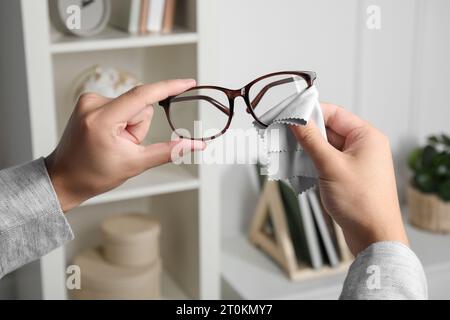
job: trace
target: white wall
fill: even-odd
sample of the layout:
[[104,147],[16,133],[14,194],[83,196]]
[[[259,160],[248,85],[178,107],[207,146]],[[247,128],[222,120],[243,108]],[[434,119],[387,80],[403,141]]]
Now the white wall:
[[[208,18],[210,23],[208,29],[202,36],[201,41],[208,44],[208,52],[203,65],[213,76],[201,79],[202,83],[217,84],[233,88],[240,87],[259,75],[272,71],[283,70],[315,70],[318,74],[318,85],[322,100],[342,105],[372,122],[389,136],[395,156],[400,188],[404,179],[404,157],[411,147],[430,133],[444,131],[449,133],[450,105],[450,83],[447,79],[450,70],[450,18],[450,1],[446,0],[314,0],[285,0],[271,1],[249,0],[219,0],[209,5]],[[222,191],[225,197],[219,198],[222,218],[222,237],[229,237],[246,230],[256,199],[248,173],[251,168],[236,165],[221,167]],[[369,5],[377,5],[381,8],[382,20],[381,30],[369,30],[366,26],[366,10]],[[252,121],[244,111],[243,102],[237,105],[234,121],[234,127],[249,127]]]
[[[415,57],[414,51],[415,17],[416,1],[406,0],[399,0],[395,1],[385,0],[369,1],[371,0],[363,0],[360,5],[359,16],[365,18],[367,7],[372,4],[378,5],[381,9],[382,26],[380,30],[369,30],[366,26],[366,19],[362,19],[358,27],[359,37],[359,45],[358,49],[361,59],[357,62],[358,78],[355,88],[356,99],[355,104],[355,111],[362,117],[367,119],[389,136],[396,161],[397,168],[401,169],[404,161],[405,154],[410,148],[416,136],[412,133],[411,122],[409,117],[413,109],[411,105],[413,80],[417,75],[413,66]],[[398,185],[402,187],[402,178],[398,173]]]
[[450,1],[444,0],[434,0],[430,1],[420,0],[420,30],[417,31],[417,39],[418,60],[417,67],[419,71],[418,77],[417,98],[418,103],[414,120],[414,129],[420,137],[439,131],[450,132],[450,83],[449,79],[450,71]]

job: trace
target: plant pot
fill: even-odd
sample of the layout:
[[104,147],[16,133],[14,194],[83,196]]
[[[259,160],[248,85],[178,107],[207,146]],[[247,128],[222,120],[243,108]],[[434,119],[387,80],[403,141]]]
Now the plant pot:
[[412,186],[408,184],[407,196],[409,219],[411,224],[422,229],[423,229],[438,233],[450,233],[450,202],[444,202],[436,194],[426,194],[421,192]]

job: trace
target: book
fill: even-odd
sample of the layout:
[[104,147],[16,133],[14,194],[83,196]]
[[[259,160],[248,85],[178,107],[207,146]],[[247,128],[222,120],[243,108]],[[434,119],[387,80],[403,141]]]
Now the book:
[[284,210],[296,257],[297,261],[304,262],[307,264],[312,266],[311,254],[308,247],[304,229],[304,226],[300,212],[299,204],[297,196],[288,184],[282,181],[278,181],[279,188],[281,197],[283,202]]
[[335,267],[339,265],[339,260],[336,248],[335,248],[330,232],[325,222],[324,213],[321,208],[319,201],[315,192],[313,191],[307,191],[307,197],[311,206],[318,230],[324,246],[329,262],[332,267]]
[[130,33],[139,33],[139,23],[141,4],[141,0],[111,0],[111,14],[110,23],[112,26]]
[[298,196],[298,201],[299,205],[300,213],[302,220],[308,247],[311,257],[311,264],[314,269],[317,269],[323,266],[323,262],[318,235],[315,226],[313,218],[305,191]]
[[165,0],[165,7],[163,21],[162,32],[164,33],[168,33],[172,32],[174,25],[176,4],[176,0]]
[[150,0],[150,3],[148,11],[147,26],[147,31],[150,32],[161,32],[162,30],[164,13],[165,5],[165,0]]
[[[314,268],[320,268],[322,265],[322,257],[317,236],[312,219],[310,211],[306,212],[306,223],[305,219],[301,213],[299,198],[288,184],[282,181],[277,181],[278,186],[288,227],[295,253],[298,262],[303,262]],[[260,163],[257,163],[255,171],[260,189],[261,191],[267,181],[266,176],[262,175],[261,172],[262,167]],[[308,227],[308,231],[304,229]]]
[[317,198],[319,206],[320,206],[320,210],[322,213],[323,219],[324,217],[325,224],[330,235],[332,242],[334,246],[338,252],[338,256],[340,255],[336,231],[334,225],[334,221],[325,209],[320,198],[320,194],[316,191],[312,191],[310,192],[314,192]]
[[139,25],[139,33],[143,34],[147,32],[147,23],[149,8],[149,0],[141,0],[140,16]]

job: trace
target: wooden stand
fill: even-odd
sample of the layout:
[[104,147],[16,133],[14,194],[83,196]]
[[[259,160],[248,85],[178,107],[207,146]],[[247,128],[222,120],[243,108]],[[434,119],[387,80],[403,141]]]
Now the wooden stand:
[[276,261],[286,272],[289,276],[291,280],[296,281],[314,278],[339,273],[345,271],[351,263],[353,258],[346,245],[343,237],[342,230],[334,223],[338,242],[338,250],[341,251],[341,264],[337,267],[333,268],[326,266],[319,269],[314,269],[306,264],[298,262],[293,245],[286,218],[278,183],[274,181],[269,181],[264,184],[264,189],[258,203],[249,232],[249,240],[256,246],[260,248]]

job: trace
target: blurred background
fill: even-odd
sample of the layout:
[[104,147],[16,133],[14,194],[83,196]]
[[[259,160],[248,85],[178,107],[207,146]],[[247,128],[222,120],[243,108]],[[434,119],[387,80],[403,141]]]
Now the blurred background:
[[[450,299],[450,224],[450,166],[449,155],[450,83],[447,79],[450,72],[450,2],[446,0],[244,0],[120,1],[88,1],[4,0],[0,5],[0,169],[47,155],[55,147],[70,114],[78,93],[87,90],[117,94],[138,82],[149,82],[178,77],[195,77],[199,83],[237,88],[266,73],[285,70],[308,70],[317,72],[317,84],[321,100],[341,105],[372,123],[389,136],[395,161],[399,195],[412,247],[424,264],[428,279],[430,298]],[[74,298],[66,281],[72,272],[69,266],[80,259],[90,259],[86,252],[92,248],[105,246],[104,223],[113,217],[129,213],[142,213],[157,221],[161,229],[159,236],[152,238],[160,249],[156,258],[163,268],[144,267],[158,287],[149,296],[166,298],[333,299],[338,297],[350,258],[344,262],[342,250],[338,255],[342,259],[336,269],[326,265],[316,268],[295,256],[300,276],[296,277],[283,269],[282,263],[248,241],[249,231],[258,201],[263,197],[253,165],[169,165],[153,170],[104,195],[95,198],[67,215],[76,237],[74,241],[0,280],[0,299],[61,299]],[[171,132],[162,110],[157,110],[147,142],[167,140]],[[245,111],[244,101],[238,100],[232,128],[251,128],[252,118]],[[64,10],[75,3],[89,19],[80,29],[70,30],[61,21],[74,18],[77,12]],[[90,292],[104,291],[101,265],[109,263],[102,260],[98,268],[85,272],[98,281],[91,285],[85,280]],[[107,265],[132,287],[138,274]],[[335,248],[344,250],[337,226],[331,226]],[[192,118],[213,120],[208,112],[200,109],[193,112]],[[328,255],[323,238],[319,239],[319,255]],[[312,227],[320,235],[317,220]],[[292,234],[292,220],[287,222]]]

